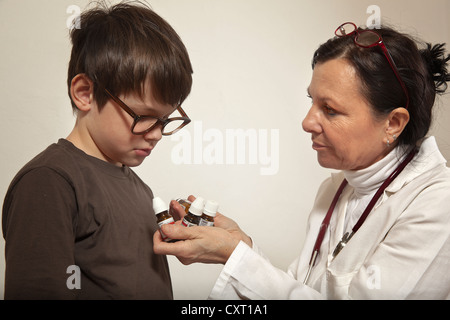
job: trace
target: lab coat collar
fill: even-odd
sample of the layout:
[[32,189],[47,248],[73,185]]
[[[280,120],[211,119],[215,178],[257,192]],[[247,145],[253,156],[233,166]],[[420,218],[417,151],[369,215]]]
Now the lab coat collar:
[[405,185],[412,181],[420,175],[437,167],[438,166],[444,165],[448,162],[446,160],[440,152],[437,145],[435,137],[431,136],[422,140],[418,144],[419,152],[412,161],[386,189],[385,191],[385,195],[389,193],[391,194],[397,192]]

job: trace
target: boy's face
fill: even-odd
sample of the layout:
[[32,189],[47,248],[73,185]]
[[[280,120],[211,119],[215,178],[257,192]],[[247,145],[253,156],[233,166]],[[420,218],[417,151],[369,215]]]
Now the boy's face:
[[[131,132],[131,128],[133,124],[133,118],[127,113],[113,100],[110,98],[100,111],[96,105],[83,115],[86,117],[86,125],[88,137],[92,142],[90,145],[91,150],[88,153],[96,157],[119,166],[125,165],[131,167],[140,165],[151,152],[162,137],[161,126],[158,126],[149,132],[143,135],[136,135]],[[118,97],[137,114],[162,118],[167,118],[176,110],[173,106],[159,103],[155,100],[149,89],[145,93],[143,98],[141,99],[138,94],[120,95]]]

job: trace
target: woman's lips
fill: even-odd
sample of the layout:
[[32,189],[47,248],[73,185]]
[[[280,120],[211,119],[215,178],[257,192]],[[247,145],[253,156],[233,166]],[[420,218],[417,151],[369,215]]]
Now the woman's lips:
[[312,148],[315,150],[319,150],[324,149],[327,147],[323,145],[313,141],[313,143]]

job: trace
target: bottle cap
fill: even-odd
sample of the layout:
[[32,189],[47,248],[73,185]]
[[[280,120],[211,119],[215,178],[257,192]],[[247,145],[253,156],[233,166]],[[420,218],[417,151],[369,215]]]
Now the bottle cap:
[[155,212],[155,214],[158,214],[164,211],[167,211],[168,209],[167,205],[166,204],[161,198],[157,197],[156,196],[153,200],[153,208]]
[[197,216],[201,216],[203,211],[204,205],[205,200],[201,197],[197,197],[191,205],[188,211]]
[[203,211],[206,215],[213,217],[215,217],[216,214],[219,206],[218,202],[217,202],[213,200],[208,200],[206,203],[204,208]]

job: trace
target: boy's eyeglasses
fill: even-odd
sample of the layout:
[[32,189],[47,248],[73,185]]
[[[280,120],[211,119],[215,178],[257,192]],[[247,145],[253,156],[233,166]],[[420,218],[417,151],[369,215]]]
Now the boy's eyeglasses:
[[143,135],[153,130],[156,126],[161,125],[162,127],[162,135],[167,136],[171,135],[175,133],[191,122],[191,120],[180,106],[177,107],[177,109],[181,115],[181,117],[176,117],[165,119],[160,118],[151,116],[146,116],[138,115],[128,106],[121,100],[106,89],[104,89],[105,93],[114,101],[126,112],[134,119],[131,129],[132,134],[137,135]]
[[354,23],[348,22],[343,24],[336,29],[335,34],[338,37],[354,36],[354,43],[358,46],[364,48],[369,48],[377,46],[381,47],[382,50],[389,63],[391,68],[394,72],[403,90],[407,100],[405,108],[408,109],[409,105],[409,95],[405,84],[401,78],[398,69],[395,64],[390,53],[389,52],[386,47],[381,36],[376,32],[372,30],[364,30],[360,31]]

